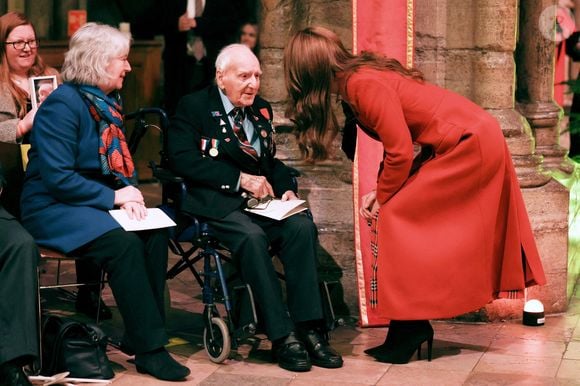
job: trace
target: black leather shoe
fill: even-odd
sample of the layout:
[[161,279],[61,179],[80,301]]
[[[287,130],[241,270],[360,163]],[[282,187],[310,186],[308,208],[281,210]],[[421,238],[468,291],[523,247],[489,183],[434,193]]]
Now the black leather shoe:
[[30,386],[32,385],[27,376],[23,372],[22,368],[10,362],[0,365],[0,385],[5,386]]
[[312,365],[308,353],[305,348],[303,343],[297,339],[295,333],[291,332],[287,337],[277,340],[272,345],[272,355],[274,360],[278,362],[279,367],[291,371],[300,372],[309,371]]
[[99,320],[107,320],[112,318],[112,313],[110,309],[102,300],[99,295],[99,291],[82,287],[78,290],[75,305],[76,310],[96,320],[99,304],[100,302],[100,309]]
[[149,374],[158,379],[169,381],[183,381],[190,373],[190,369],[182,365],[172,358],[170,354],[163,348],[154,351],[141,354],[136,354],[135,361],[136,368],[139,373],[144,373]]
[[299,331],[299,337],[304,344],[309,354],[312,364],[324,368],[339,368],[343,366],[343,360],[339,353],[334,350],[329,344],[326,338],[319,332],[313,329]]

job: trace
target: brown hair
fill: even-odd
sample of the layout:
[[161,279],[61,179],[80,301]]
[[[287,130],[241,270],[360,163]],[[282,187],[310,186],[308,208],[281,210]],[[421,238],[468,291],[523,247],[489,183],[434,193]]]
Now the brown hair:
[[[36,32],[33,25],[22,13],[16,12],[8,12],[0,17],[0,84],[8,85],[7,86],[16,103],[19,118],[23,118],[27,111],[26,110],[28,96],[24,91],[14,84],[10,76],[10,69],[7,61],[6,52],[6,46],[5,41],[14,28],[25,25],[29,25],[33,28],[36,38]],[[34,76],[43,75],[46,69],[45,65],[37,52],[34,64],[30,70],[28,76]]]
[[290,112],[295,125],[300,150],[304,158],[311,161],[328,159],[330,146],[338,131],[338,124],[332,108],[331,99],[331,87],[336,73],[345,72],[347,76],[363,66],[383,70],[393,71],[421,82],[424,78],[421,72],[413,68],[409,69],[405,67],[395,59],[389,58],[370,52],[364,52],[357,56],[352,54],[347,50],[334,32],[322,27],[308,27],[294,34],[287,45],[284,52],[284,62],[286,87],[291,99],[292,104]]

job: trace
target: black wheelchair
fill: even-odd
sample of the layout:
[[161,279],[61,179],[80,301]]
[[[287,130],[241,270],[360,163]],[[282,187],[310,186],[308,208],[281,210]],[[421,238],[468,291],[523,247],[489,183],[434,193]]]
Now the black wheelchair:
[[[229,357],[232,350],[238,349],[240,343],[257,333],[259,328],[258,314],[251,287],[241,281],[236,273],[227,273],[223,263],[231,263],[229,251],[221,245],[208,225],[193,217],[187,216],[180,211],[181,205],[187,193],[185,184],[182,178],[173,174],[168,168],[167,147],[167,131],[170,123],[165,112],[158,108],[143,108],[134,113],[126,115],[126,119],[135,119],[134,128],[128,142],[132,154],[148,129],[154,128],[160,131],[162,141],[159,162],[152,161],[148,162],[154,177],[162,185],[162,201],[160,208],[176,221],[177,226],[170,231],[169,249],[180,258],[178,262],[167,271],[167,279],[172,279],[184,271],[189,270],[192,274],[202,290],[202,298],[204,305],[203,318],[204,322],[203,343],[210,360],[215,363],[221,363]],[[321,290],[324,310],[325,328],[328,333],[344,323],[343,318],[336,317],[330,296],[330,288],[339,282],[321,282]],[[148,123],[148,116],[155,116],[158,124]],[[222,304],[225,315],[220,314],[217,304]],[[200,272],[196,266],[197,263],[204,265]],[[294,178],[298,177],[300,172],[294,171]],[[184,247],[184,243],[191,243],[191,246]],[[283,274],[277,274],[283,281]],[[275,255],[276,251],[272,249],[271,254]]]

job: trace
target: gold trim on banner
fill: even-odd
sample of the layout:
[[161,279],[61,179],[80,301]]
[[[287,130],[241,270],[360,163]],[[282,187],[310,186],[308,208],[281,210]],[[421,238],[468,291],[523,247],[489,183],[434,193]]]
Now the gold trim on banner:
[[358,35],[357,37],[358,31],[357,24],[358,20],[357,5],[357,0],[353,0],[352,4],[353,24],[353,29],[352,33],[353,39],[353,53],[357,55]]
[[[355,235],[354,234],[355,252],[356,278],[359,301],[360,326],[369,327],[369,318],[368,309],[369,305],[366,295],[366,283],[364,275],[364,268],[361,244],[361,238],[360,234],[361,228],[361,222],[359,214],[360,206],[360,196],[359,185],[360,181],[359,166],[359,144],[357,143],[353,165],[353,204],[354,214],[353,219]],[[414,49],[414,0],[407,0],[406,24],[406,63],[408,67],[413,67]],[[358,55],[358,0],[352,0],[352,6],[353,22],[352,26],[353,38],[353,53]]]
[[407,64],[408,68],[413,66],[414,42],[414,6],[413,0],[407,0],[407,43],[406,58]]
[[[359,303],[359,314],[361,319],[360,324],[366,327],[369,323],[368,319],[366,293],[363,261],[360,236],[359,201],[360,191],[359,193],[358,153],[358,143],[355,147],[355,154],[352,171],[353,169],[353,219],[355,235],[355,246],[356,282],[358,287]],[[353,0],[352,4],[353,24],[353,53],[358,54],[358,14],[357,10],[358,0]]]
[[359,305],[359,312],[361,319],[360,325],[367,326],[369,322],[368,318],[366,292],[366,283],[364,275],[364,267],[362,254],[360,233],[359,200],[360,195],[359,186],[359,175],[358,171],[359,157],[359,150],[358,145],[355,148],[355,154],[353,168],[353,186],[355,190],[353,195],[354,201],[353,206],[354,212],[353,219],[355,234],[355,248],[356,282],[358,287]]

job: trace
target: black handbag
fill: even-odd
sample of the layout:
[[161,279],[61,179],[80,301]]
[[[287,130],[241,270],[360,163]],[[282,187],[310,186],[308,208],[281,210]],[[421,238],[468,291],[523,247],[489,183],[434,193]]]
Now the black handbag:
[[42,365],[41,374],[50,376],[62,372],[69,372],[71,378],[111,379],[115,376],[106,354],[107,336],[97,325],[87,324],[67,318],[54,315],[45,315],[43,319],[42,336]]

